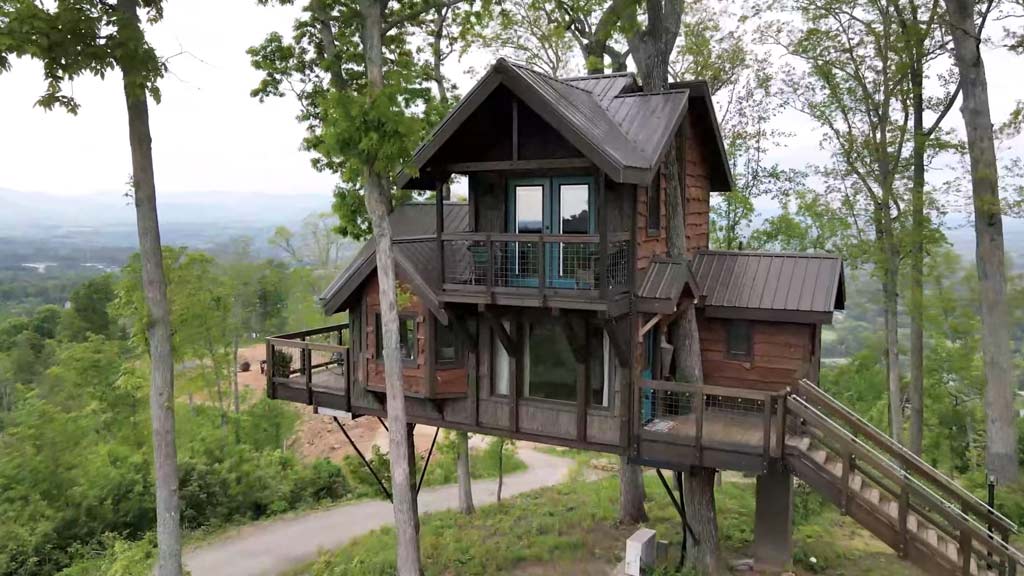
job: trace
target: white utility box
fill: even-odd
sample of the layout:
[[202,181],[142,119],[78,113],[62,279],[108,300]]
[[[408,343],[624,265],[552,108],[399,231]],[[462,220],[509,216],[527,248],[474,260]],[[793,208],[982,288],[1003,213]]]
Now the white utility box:
[[644,569],[655,565],[657,553],[657,546],[656,531],[645,528],[641,528],[628,538],[626,545],[625,566],[625,574],[629,576],[642,576]]

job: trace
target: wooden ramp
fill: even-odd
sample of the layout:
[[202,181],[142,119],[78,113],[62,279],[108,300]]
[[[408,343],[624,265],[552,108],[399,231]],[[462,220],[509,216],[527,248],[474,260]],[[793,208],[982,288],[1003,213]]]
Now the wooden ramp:
[[785,461],[794,474],[896,551],[902,557],[933,575],[994,576],[1015,576],[1024,564],[1024,556],[1006,542],[1018,529],[1013,523],[892,440],[809,382],[803,380],[795,392],[786,398],[787,424]]

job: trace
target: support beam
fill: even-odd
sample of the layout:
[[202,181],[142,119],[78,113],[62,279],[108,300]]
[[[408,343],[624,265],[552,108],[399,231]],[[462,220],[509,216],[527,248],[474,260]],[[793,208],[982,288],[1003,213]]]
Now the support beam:
[[416,495],[418,496],[428,469],[433,451],[441,428],[440,427],[436,427],[430,447],[427,454],[416,488]]
[[764,473],[757,477],[756,486],[756,505],[753,547],[754,567],[756,571],[779,572],[788,569],[792,562],[793,544],[792,534],[793,524],[793,480],[791,472],[778,460],[772,462]]
[[518,357],[517,352],[517,343],[505,328],[504,325],[496,315],[484,306],[481,306],[480,310],[483,316],[493,329],[499,340],[508,355],[512,358]]
[[592,162],[585,158],[564,158],[558,159],[516,160],[453,163],[445,166],[444,170],[448,173],[462,174],[476,172],[489,172],[507,170],[536,170],[570,168],[588,168],[593,166]]
[[639,338],[641,339],[656,325],[662,320],[663,316],[662,314],[655,314],[649,321],[642,326],[639,332]]
[[337,417],[333,417],[334,421],[354,450],[378,484],[382,492],[387,498],[389,501],[393,501],[392,496],[390,492],[357,445],[350,436]]

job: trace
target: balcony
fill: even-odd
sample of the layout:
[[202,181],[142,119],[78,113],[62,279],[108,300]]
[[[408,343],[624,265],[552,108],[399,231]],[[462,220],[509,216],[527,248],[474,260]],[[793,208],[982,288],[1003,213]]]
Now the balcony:
[[262,367],[266,376],[268,397],[348,411],[351,381],[349,347],[344,344],[350,340],[349,325],[345,323],[267,338],[266,360]]
[[560,306],[570,308],[603,309],[608,301],[629,292],[633,284],[631,246],[629,233],[610,234],[605,243],[600,235],[555,235],[476,233],[454,233],[442,235],[442,274],[443,282],[442,299],[451,302],[469,302],[527,306]]

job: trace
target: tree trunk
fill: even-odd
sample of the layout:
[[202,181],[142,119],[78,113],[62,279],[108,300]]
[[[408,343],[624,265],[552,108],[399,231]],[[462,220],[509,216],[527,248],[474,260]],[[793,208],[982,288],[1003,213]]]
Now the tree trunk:
[[886,346],[886,367],[889,395],[891,436],[898,443],[903,444],[902,391],[899,360],[898,327],[898,264],[899,260],[898,249],[894,236],[895,232],[891,217],[886,212],[879,216],[882,223],[883,276],[882,281],[885,336]]
[[987,468],[1001,484],[1015,481],[1018,475],[1016,421],[1010,345],[1009,314],[1006,299],[1006,273],[997,164],[985,69],[973,15],[973,2],[966,0],[945,0],[954,44],[954,58],[959,72],[963,98],[961,108],[966,131],[971,168],[976,240],[976,261],[979,279],[981,302],[983,357],[986,381],[985,410],[987,417]]
[[[122,73],[129,128],[129,135],[132,158],[132,181],[142,268],[143,290],[149,319],[147,331],[151,369],[150,405],[155,474],[158,556],[156,572],[158,576],[178,576],[182,575],[179,483],[175,433],[173,356],[171,342],[171,323],[158,219],[146,85],[130,56],[118,62]],[[125,38],[141,38],[143,34],[138,16],[136,0],[118,0],[117,9],[122,15],[118,25],[118,35]]]
[[233,337],[232,350],[232,373],[233,410],[236,416],[240,414],[240,395],[238,375],[238,360],[239,340],[237,334]]
[[498,475],[496,495],[496,500],[499,504],[501,501],[503,485],[503,462],[504,442],[504,438],[499,438],[500,446],[498,453]]
[[716,471],[710,468],[700,467],[690,467],[684,475],[684,488],[683,498],[688,515],[688,519],[697,540],[687,553],[686,565],[701,574],[712,576],[726,572],[722,565],[718,540],[716,509],[714,490]]
[[475,513],[475,508],[472,493],[470,464],[469,437],[469,433],[462,431],[457,431],[456,436],[457,450],[458,454],[457,469],[459,500],[459,509],[461,513],[468,515]]
[[[366,208],[371,220],[375,239],[381,313],[386,390],[386,404],[389,433],[389,448],[393,503],[397,536],[397,573],[401,576],[419,576],[421,572],[416,498],[413,489],[409,439],[407,435],[407,418],[401,365],[395,272],[392,245],[392,232],[388,217],[391,205],[387,174],[378,171],[371,158],[363,172]],[[360,9],[363,19],[362,39],[370,98],[374,98],[383,90],[383,6],[380,0],[360,0]]]
[[632,525],[648,522],[648,517],[644,504],[645,494],[642,471],[640,466],[628,464],[627,455],[620,455],[619,477],[620,481],[620,499],[619,524]]
[[926,222],[925,215],[925,151],[927,140],[923,119],[924,110],[922,61],[916,55],[910,71],[913,114],[913,132],[911,203],[910,296],[909,302],[910,322],[910,374],[909,395],[911,420],[909,434],[909,449],[917,455],[921,455],[923,446],[924,396],[924,347],[923,324],[924,309],[923,290],[923,266]]

